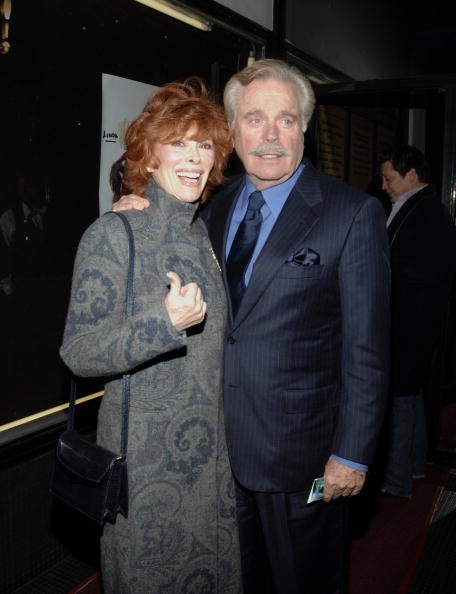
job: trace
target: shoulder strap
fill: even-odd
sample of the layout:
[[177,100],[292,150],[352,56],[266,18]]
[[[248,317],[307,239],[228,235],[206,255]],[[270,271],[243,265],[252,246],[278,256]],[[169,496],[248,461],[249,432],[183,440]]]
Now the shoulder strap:
[[126,231],[128,240],[128,252],[129,256],[127,278],[127,286],[125,310],[124,318],[127,318],[133,314],[134,279],[135,257],[135,245],[134,238],[130,223],[125,215],[120,212],[115,212],[111,212],[121,219]]
[[[133,314],[134,284],[135,248],[134,236],[129,222],[126,216],[119,212],[114,212],[122,221],[126,231],[128,240],[128,269],[127,276],[126,299],[124,317],[126,319]],[[128,427],[130,399],[130,388],[131,378],[130,374],[123,374],[123,381],[122,417],[121,445],[121,449],[120,453],[122,457],[126,457],[128,440]]]
[[70,390],[68,419],[67,420],[67,430],[73,430],[74,428],[75,401],[76,391],[76,383],[71,375],[70,382]]

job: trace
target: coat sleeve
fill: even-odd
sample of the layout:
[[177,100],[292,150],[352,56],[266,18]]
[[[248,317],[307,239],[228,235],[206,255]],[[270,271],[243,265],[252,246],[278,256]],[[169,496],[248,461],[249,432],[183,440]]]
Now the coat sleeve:
[[370,197],[361,207],[354,218],[343,248],[338,270],[341,305],[342,339],[342,355],[341,400],[333,446],[333,453],[343,458],[367,465],[373,461],[377,440],[381,428],[387,397],[389,376],[390,280],[389,250],[384,215],[379,204]]
[[163,304],[167,289],[164,282],[162,298],[158,299],[135,293],[133,315],[124,320],[128,258],[127,236],[121,221],[114,215],[105,215],[96,221],[84,234],[79,245],[74,267],[70,301],[66,320],[63,343],[59,352],[67,366],[77,375],[85,377],[107,376],[126,372],[163,354],[184,347],[186,343],[186,333],[175,331]]

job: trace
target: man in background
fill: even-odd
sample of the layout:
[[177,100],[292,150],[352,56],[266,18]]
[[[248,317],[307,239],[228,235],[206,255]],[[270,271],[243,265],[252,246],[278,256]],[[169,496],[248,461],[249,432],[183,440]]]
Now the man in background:
[[[389,494],[408,498],[412,496],[413,480],[424,477],[427,448],[427,434],[424,395],[430,374],[432,361],[444,338],[451,284],[456,265],[455,229],[445,208],[432,185],[426,183],[427,167],[423,153],[415,147],[403,146],[383,155],[380,164],[383,188],[390,196],[392,207],[387,223],[391,254],[392,282],[391,312],[392,318],[391,343],[392,364],[391,375],[391,407],[387,429],[388,452],[382,490]],[[428,407],[436,416],[439,412],[439,398],[432,402],[436,395],[428,394]]]

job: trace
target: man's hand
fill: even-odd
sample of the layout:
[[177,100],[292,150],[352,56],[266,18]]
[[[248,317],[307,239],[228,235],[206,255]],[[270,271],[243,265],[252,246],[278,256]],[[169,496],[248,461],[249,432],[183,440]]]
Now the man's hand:
[[143,210],[151,205],[147,198],[143,198],[137,195],[133,194],[129,194],[124,196],[123,196],[116,202],[112,206],[112,211],[116,212],[133,209],[139,210]]
[[365,482],[366,472],[360,471],[350,467],[330,457],[325,467],[324,480],[324,492],[323,499],[327,502],[340,496],[347,497],[359,494]]
[[203,321],[206,313],[207,305],[203,298],[201,290],[196,283],[189,283],[182,286],[180,276],[174,272],[168,272],[167,276],[170,280],[170,289],[164,303],[165,307],[173,325],[178,331],[182,331]]

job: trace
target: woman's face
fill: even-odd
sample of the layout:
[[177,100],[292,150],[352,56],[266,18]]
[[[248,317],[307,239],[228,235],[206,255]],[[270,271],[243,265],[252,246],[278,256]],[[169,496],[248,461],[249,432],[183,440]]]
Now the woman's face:
[[185,202],[194,202],[199,199],[205,187],[210,173],[213,167],[215,158],[215,152],[212,140],[197,141],[193,140],[195,129],[191,128],[183,138],[179,138],[166,144],[156,143],[154,152],[160,163],[159,167],[153,170],[153,176],[156,182],[168,193],[174,196],[179,200]]

